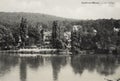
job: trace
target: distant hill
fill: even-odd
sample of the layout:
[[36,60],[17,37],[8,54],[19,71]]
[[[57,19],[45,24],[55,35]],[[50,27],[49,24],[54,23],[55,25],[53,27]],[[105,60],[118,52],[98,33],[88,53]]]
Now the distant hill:
[[0,12],[0,23],[10,24],[19,23],[20,22],[22,17],[27,18],[28,21],[33,23],[36,22],[34,23],[38,22],[47,23],[55,20],[66,21],[74,21],[74,19],[69,19],[55,16],[49,15],[38,13],[31,13],[17,12]]

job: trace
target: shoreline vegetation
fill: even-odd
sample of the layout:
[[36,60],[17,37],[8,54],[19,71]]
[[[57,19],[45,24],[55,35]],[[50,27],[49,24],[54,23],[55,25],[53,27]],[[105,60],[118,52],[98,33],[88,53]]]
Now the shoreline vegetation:
[[34,14],[24,13],[4,13],[0,12],[0,53],[5,53],[3,52],[10,53],[31,53],[48,54],[46,53],[56,54],[63,53],[63,54],[67,53],[75,55],[78,54],[119,54],[120,52],[120,20],[118,19],[108,19],[88,20],[75,20],[63,18],[47,15]]

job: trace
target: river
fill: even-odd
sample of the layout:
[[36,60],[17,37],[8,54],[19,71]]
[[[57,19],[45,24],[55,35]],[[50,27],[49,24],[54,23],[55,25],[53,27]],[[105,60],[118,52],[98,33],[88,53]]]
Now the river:
[[79,55],[73,56],[55,55],[43,55],[35,57],[21,57],[9,55],[0,55],[0,81],[108,81],[105,79],[109,79],[115,81],[120,78],[120,56],[106,55]]

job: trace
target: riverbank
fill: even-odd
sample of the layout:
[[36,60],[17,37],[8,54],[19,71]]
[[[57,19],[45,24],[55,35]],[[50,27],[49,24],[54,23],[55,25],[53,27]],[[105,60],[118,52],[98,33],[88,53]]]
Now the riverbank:
[[0,54],[12,54],[12,55],[16,54],[20,54],[26,56],[31,55],[35,56],[33,55],[46,54],[52,54],[52,55],[54,54],[61,55],[59,54],[63,55],[61,54],[65,55],[69,55],[72,53],[67,50],[59,49],[42,49],[44,48],[40,49],[38,48],[32,49],[25,48],[27,49],[23,48],[23,49],[13,50],[0,50]]
[[13,55],[28,56],[37,56],[41,54],[42,55],[50,54],[51,55],[89,55],[93,54],[91,55],[95,54],[99,55],[100,54],[107,55],[105,54],[109,55],[113,54],[114,55],[120,55],[117,53],[116,52],[114,49],[115,52],[114,53],[110,53],[109,50],[79,50],[79,53],[71,52],[70,50],[66,49],[57,49],[43,48],[31,48],[33,49],[29,48],[19,48],[21,49],[11,50],[0,50],[0,54],[7,55],[8,54],[9,55]]

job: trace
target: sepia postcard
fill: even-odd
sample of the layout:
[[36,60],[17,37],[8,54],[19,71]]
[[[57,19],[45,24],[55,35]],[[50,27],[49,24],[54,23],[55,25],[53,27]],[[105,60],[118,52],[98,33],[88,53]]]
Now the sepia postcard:
[[0,81],[120,81],[120,0],[0,0]]

